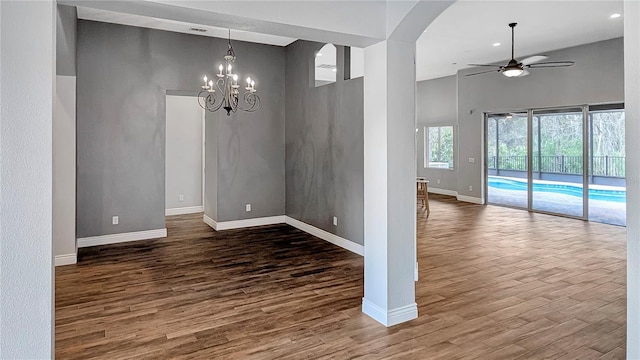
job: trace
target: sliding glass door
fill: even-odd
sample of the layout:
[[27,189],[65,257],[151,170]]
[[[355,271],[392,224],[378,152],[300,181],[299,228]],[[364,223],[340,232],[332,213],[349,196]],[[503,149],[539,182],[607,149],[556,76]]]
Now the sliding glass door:
[[588,194],[588,220],[617,225],[626,225],[626,190],[625,167],[625,113],[621,106],[592,106],[589,110],[589,151],[591,155],[589,159]]
[[626,184],[625,179],[624,108],[619,104],[550,109],[536,109],[520,112],[487,114],[485,118],[485,138],[486,189],[487,203],[521,208],[533,211],[578,218],[618,225],[626,225]]
[[584,120],[582,107],[572,109],[550,110],[536,110],[532,112],[532,176],[533,180],[531,205],[533,210],[582,218],[584,217],[584,191],[583,187],[584,179]]
[[487,158],[488,176],[487,180],[488,186],[487,197],[489,203],[522,208],[528,208],[528,187],[527,136],[527,113],[519,113],[497,114],[487,116]]

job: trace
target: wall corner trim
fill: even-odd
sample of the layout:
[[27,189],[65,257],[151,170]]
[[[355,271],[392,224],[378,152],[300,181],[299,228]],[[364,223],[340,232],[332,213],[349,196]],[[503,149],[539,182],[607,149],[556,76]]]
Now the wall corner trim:
[[457,200],[460,201],[466,202],[483,205],[484,203],[484,199],[482,198],[473,197],[464,195],[457,195]]
[[167,231],[166,227],[161,229],[158,229],[142,231],[123,233],[112,234],[80,238],[77,239],[77,247],[87,247],[101,245],[112,244],[133,241],[150,239],[167,237]]
[[165,216],[168,216],[179,215],[197,213],[202,212],[204,211],[203,206],[194,206],[190,207],[172,208],[165,210]]
[[387,327],[389,327],[408,321],[418,318],[418,310],[416,302],[411,304],[397,308],[388,310],[383,309],[367,299],[363,298],[362,303],[362,312]]
[[54,259],[54,263],[56,267],[59,266],[69,265],[76,264],[77,262],[77,254],[75,253],[69,253],[71,254],[66,254],[56,255]]
[[364,246],[326,231],[313,226],[288,216],[285,216],[286,224],[290,225],[298,229],[343,248],[364,257]]
[[203,222],[210,226],[212,229],[217,230],[217,222],[205,214],[204,216],[203,214]]

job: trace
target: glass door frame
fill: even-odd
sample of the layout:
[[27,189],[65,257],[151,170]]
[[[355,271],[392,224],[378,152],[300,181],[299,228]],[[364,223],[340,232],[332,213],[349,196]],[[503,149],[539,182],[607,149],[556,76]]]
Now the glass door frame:
[[[546,214],[565,217],[588,221],[589,217],[588,213],[589,209],[588,203],[589,199],[589,160],[592,155],[590,152],[589,125],[589,105],[584,105],[540,108],[532,108],[524,110],[517,110],[493,112],[485,112],[484,115],[484,165],[484,192],[486,195],[487,204],[516,208],[538,213]],[[539,111],[560,112],[581,109],[582,119],[582,151],[583,169],[582,173],[583,207],[582,216],[575,216],[567,214],[546,211],[533,208],[533,113]],[[497,204],[489,202],[489,185],[488,150],[488,123],[489,117],[494,116],[505,115],[511,113],[527,113],[527,208],[517,206]]]

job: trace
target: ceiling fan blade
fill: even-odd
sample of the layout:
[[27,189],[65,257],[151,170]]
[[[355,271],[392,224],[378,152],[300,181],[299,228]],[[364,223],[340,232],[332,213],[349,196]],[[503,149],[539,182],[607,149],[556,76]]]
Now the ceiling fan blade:
[[576,63],[572,61],[559,61],[555,62],[544,62],[526,65],[527,68],[543,68],[562,67],[568,67],[572,66]]
[[524,65],[528,65],[542,61],[547,59],[548,57],[549,56],[539,55],[535,55],[537,56],[532,56],[524,59],[520,62]]
[[495,72],[499,72],[500,70],[498,69],[494,69],[496,70],[490,70],[474,73],[464,75],[467,76],[471,76],[483,74],[488,73]]
[[498,68],[502,67],[500,65],[486,64],[468,64],[468,66],[481,67],[493,67]]

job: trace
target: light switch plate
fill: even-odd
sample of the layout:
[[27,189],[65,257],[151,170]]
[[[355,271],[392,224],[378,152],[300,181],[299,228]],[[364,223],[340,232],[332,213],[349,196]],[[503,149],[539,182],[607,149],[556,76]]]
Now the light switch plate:
[[470,157],[468,161],[470,162],[468,163],[475,163],[475,158],[471,157]]

